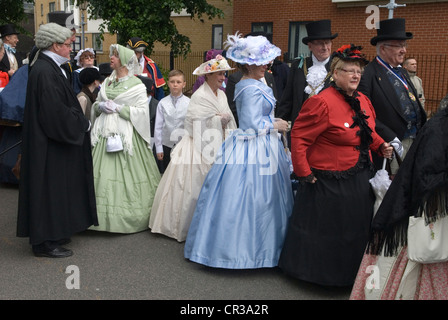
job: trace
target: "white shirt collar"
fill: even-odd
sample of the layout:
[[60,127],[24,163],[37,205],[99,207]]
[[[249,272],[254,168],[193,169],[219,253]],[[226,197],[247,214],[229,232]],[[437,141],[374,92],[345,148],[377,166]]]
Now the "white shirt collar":
[[69,59],[65,57],[59,55],[49,50],[45,50],[41,52],[46,55],[52,59],[61,69],[64,75],[67,77],[65,70],[61,68],[61,65],[69,61]]
[[313,53],[312,55],[313,67],[314,65],[319,66],[325,66],[328,62],[330,59],[330,57],[329,57],[323,61],[319,61],[314,55]]
[[59,55],[49,50],[44,50],[42,53],[46,54],[48,56],[59,66],[60,66],[65,63],[69,61],[69,59],[65,57]]

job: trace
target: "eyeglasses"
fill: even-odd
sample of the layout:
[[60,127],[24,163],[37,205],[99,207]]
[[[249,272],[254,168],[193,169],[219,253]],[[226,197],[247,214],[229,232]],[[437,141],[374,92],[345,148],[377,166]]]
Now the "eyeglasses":
[[68,43],[60,43],[58,44],[63,45],[69,48],[73,47],[72,46],[71,43],[66,44]]
[[355,74],[361,76],[363,75],[363,70],[348,70],[341,68],[338,69],[347,73],[352,76]]
[[385,43],[384,46],[387,46],[397,48],[407,48],[407,43],[397,44],[391,44]]
[[81,58],[85,59],[92,59],[96,58],[92,55],[86,55]]

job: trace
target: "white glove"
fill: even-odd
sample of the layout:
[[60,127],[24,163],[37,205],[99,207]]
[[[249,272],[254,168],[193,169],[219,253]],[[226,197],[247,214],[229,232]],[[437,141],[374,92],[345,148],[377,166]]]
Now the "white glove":
[[112,112],[120,112],[120,111],[122,107],[123,106],[116,103],[112,100],[109,100],[106,102],[109,108],[110,109],[114,111]]
[[231,119],[231,116],[229,114],[225,113],[222,113],[217,115],[221,116],[221,123],[223,127],[225,127]]
[[109,101],[103,101],[99,102],[98,107],[101,112],[108,114],[112,113],[116,110],[112,108],[111,107],[108,102],[111,100],[107,100]]
[[403,147],[401,142],[396,136],[390,143],[394,148],[396,152],[397,152],[400,157],[401,158],[403,154]]

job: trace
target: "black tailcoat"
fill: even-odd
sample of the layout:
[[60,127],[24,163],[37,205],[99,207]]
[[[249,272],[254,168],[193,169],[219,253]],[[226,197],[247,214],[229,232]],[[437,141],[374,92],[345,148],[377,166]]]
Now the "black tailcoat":
[[[301,59],[297,60],[292,63],[288,77],[287,84],[284,90],[276,111],[276,117],[281,118],[292,123],[292,127],[300,111],[303,104],[308,97],[308,93],[303,92],[307,85],[305,70],[304,69],[308,70],[313,64],[312,57],[307,57],[301,67],[300,65]],[[330,76],[325,81],[323,90],[329,87],[330,83]],[[325,66],[328,72],[330,69],[331,59]]]
[[[1,61],[0,59],[0,71],[7,72],[11,69],[11,68],[8,56],[5,48],[5,52],[3,57]],[[22,65],[22,62],[18,55],[16,54],[13,55],[15,56],[17,61],[18,67],[19,69]]]
[[[358,90],[366,95],[371,101],[376,113],[376,132],[386,141],[391,141],[396,137],[402,140],[407,129],[407,123],[397,95],[387,76],[386,69],[374,59],[366,66],[358,88]],[[418,96],[415,88],[410,80],[409,76],[404,69],[403,74],[411,91],[416,97]],[[426,113],[417,98],[417,101],[421,115],[421,127],[426,121]]]

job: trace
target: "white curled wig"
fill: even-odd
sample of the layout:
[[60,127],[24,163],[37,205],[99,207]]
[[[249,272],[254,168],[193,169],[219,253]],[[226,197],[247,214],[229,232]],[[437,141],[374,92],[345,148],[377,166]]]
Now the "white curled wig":
[[41,25],[35,35],[35,44],[37,48],[41,50],[49,48],[53,43],[58,43],[62,44],[68,39],[72,37],[72,31],[65,27],[60,26],[59,24],[53,23],[46,23],[48,24]]

